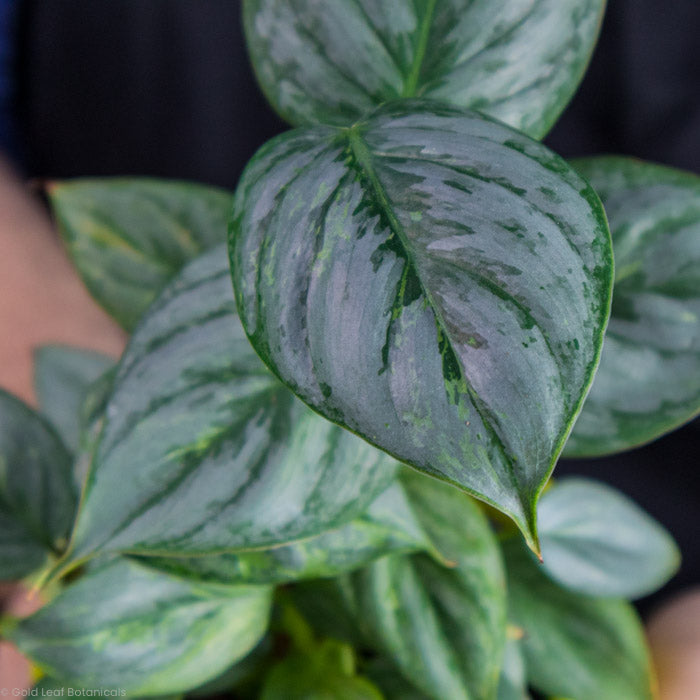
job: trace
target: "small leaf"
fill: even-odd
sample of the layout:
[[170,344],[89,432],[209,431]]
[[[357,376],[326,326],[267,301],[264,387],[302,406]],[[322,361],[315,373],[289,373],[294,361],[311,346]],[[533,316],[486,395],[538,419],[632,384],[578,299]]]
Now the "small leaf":
[[546,695],[568,697],[578,700],[619,700],[623,699],[650,700],[653,696],[652,688],[654,681],[642,626],[633,608],[623,600],[591,598],[566,590],[547,578],[529,552],[515,539],[504,544],[509,583],[510,613],[514,623],[523,630],[522,648],[526,664],[529,684]]
[[652,592],[665,583],[677,571],[680,561],[680,554],[670,534],[633,502],[614,489],[602,483],[580,478],[573,478],[558,482],[543,495],[540,505],[538,523],[545,569],[550,576],[562,585],[579,592],[597,596],[636,598]]
[[574,165],[591,183],[602,198],[610,223],[615,254],[616,274],[612,311],[599,369],[587,400],[565,449],[565,457],[594,456],[623,451],[655,439],[687,422],[700,412],[700,178],[692,174],[627,158],[602,157],[575,161]]
[[266,631],[271,601],[271,588],[249,586],[229,587],[187,582],[125,559],[116,559],[86,574],[38,612],[20,622],[9,634],[9,639],[52,676],[83,687],[117,688],[132,694],[157,695],[183,692],[216,676],[252,649]]
[[379,657],[372,660],[365,670],[366,674],[377,686],[381,691],[386,700],[430,700],[430,698],[407,681],[400,673],[392,662],[384,657]]
[[268,371],[251,348],[236,316],[225,250],[222,245],[191,263],[153,305],[131,340],[121,360],[72,539],[68,564],[102,551],[162,555],[203,554],[282,545],[345,524],[364,511],[393,479],[397,463],[361,440],[316,415],[297,400]]
[[508,638],[505,646],[504,661],[499,681],[498,689],[497,700],[530,700],[530,696],[527,690],[527,679],[525,665],[519,640]]
[[262,148],[246,169],[236,195],[230,245],[233,275],[242,322],[257,352],[281,379],[315,410],[413,466],[458,485],[513,517],[536,549],[535,504],[579,410],[595,371],[609,310],[612,276],[611,247],[603,210],[593,191],[558,157],[536,142],[481,116],[415,99],[385,106],[351,130],[319,127],[285,133]]
[[14,396],[0,390],[0,580],[16,580],[24,577],[42,566],[50,553],[59,553],[65,545],[72,526],[76,503],[76,497],[72,481],[70,456],[54,431],[40,416]]
[[127,330],[132,330],[153,299],[183,265],[203,251],[225,240],[227,219],[230,211],[231,195],[226,191],[191,183],[140,178],[94,178],[52,183],[47,190],[63,239],[85,284],[97,302]]
[[353,652],[351,648],[334,640],[327,640],[310,654],[293,653],[270,670],[265,682],[259,700],[340,700],[384,700],[381,692],[368,679],[355,674]]
[[80,429],[80,411],[90,385],[115,364],[113,359],[98,352],[60,345],[46,345],[38,348],[34,356],[34,382],[39,405],[42,412],[55,427],[61,436],[65,445],[74,453],[78,448]]
[[186,558],[172,557],[156,558],[150,557],[146,560],[149,566],[193,579],[213,582],[258,584],[281,583],[297,580],[335,576],[365,565],[373,560],[392,552],[407,552],[431,548],[414,515],[399,484],[395,483],[376,498],[365,513],[346,525],[299,542],[263,550]]
[[544,136],[568,102],[581,79],[596,40],[605,4],[604,0],[502,0],[498,2],[460,0],[396,0],[388,4],[369,0],[315,2],[311,0],[245,0],[243,7],[246,38],[256,75],[269,101],[281,115],[293,124],[327,123],[346,126],[381,103],[401,97],[421,97],[442,100],[453,105],[481,110],[536,138]]
[[450,562],[447,567],[424,555],[385,557],[364,569],[334,583],[339,590],[335,600],[341,611],[331,619],[352,615],[365,644],[390,657],[408,680],[435,700],[490,697],[495,693],[505,640],[505,589],[498,545],[483,514],[469,497],[450,486],[408,471],[402,478],[417,514],[437,550]]

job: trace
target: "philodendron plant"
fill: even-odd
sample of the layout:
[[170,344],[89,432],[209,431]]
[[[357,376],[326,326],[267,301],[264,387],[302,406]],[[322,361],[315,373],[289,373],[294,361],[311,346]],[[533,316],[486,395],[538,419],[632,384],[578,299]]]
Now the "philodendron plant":
[[595,42],[604,0],[243,0],[243,17],[253,68],[270,103],[295,127],[263,146],[245,170],[235,195],[198,185],[142,179],[100,179],[53,183],[47,191],[68,250],[92,295],[133,336],[118,363],[84,350],[54,346],[36,352],[37,413],[8,394],[0,394],[0,579],[27,579],[50,600],[27,619],[3,618],[0,630],[44,672],[36,693],[94,690],[132,697],[229,695],[235,698],[515,700],[537,693],[580,700],[643,700],[654,696],[654,677],[639,620],[628,601],[659,588],[678,567],[678,552],[669,534],[621,493],[586,478],[548,482],[558,457],[611,454],[650,441],[690,420],[700,409],[700,178],[619,156],[566,162],[539,143],[573,94]]

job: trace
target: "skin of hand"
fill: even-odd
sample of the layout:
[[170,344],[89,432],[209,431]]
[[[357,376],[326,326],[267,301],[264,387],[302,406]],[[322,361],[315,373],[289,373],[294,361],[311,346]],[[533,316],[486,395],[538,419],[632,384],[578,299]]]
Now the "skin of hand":
[[[32,353],[36,346],[49,343],[63,343],[96,350],[118,358],[126,341],[126,335],[92,300],[73,269],[47,213],[40,202],[14,174],[9,164],[0,158],[0,386],[30,404],[35,405],[32,375]],[[0,689],[13,690],[30,687],[29,665],[9,644],[0,642]],[[26,591],[15,585],[0,583],[0,611],[20,616],[29,614],[40,605],[40,597],[28,598]]]

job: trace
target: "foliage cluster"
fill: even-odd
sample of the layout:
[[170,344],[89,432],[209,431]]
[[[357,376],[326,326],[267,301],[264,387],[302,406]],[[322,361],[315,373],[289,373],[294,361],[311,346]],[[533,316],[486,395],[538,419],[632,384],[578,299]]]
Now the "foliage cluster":
[[654,680],[640,623],[629,601],[661,586],[678,566],[678,552],[668,533],[624,496],[586,478],[547,482],[559,456],[606,455],[650,441],[694,417],[700,407],[700,179],[689,174],[621,157],[599,157],[568,163],[539,143],[573,94],[592,50],[603,13],[603,0],[244,0],[243,11],[251,60],[268,100],[295,128],[263,146],[248,166],[234,195],[200,185],[141,179],[80,180],[52,184],[48,194],[67,247],[91,294],[132,336],[119,363],[85,350],[55,346],[38,349],[35,370],[40,413],[0,393],[0,577],[45,584],[50,603],[25,620],[3,618],[0,629],[45,672],[40,688],[121,688],[130,697],[232,694],[236,698],[516,700],[537,692],[580,700],[642,700],[653,696]]

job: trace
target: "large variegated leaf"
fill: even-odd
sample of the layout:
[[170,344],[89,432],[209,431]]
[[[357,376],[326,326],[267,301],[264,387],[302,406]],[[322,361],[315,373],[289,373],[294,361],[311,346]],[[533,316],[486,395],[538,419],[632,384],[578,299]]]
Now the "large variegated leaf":
[[297,400],[268,371],[251,348],[236,316],[225,249],[222,245],[189,265],[156,301],[136,331],[120,363],[84,493],[70,549],[69,563],[101,551],[127,551],[146,554],[181,555],[276,546],[342,525],[360,514],[393,478],[396,462],[361,440],[316,415]]
[[555,483],[544,495],[540,503],[538,524],[545,569],[552,578],[570,589],[596,596],[634,598],[651,593],[665,583],[678,568],[680,557],[678,549],[669,533],[638,506],[616,490],[602,483],[591,480],[577,478]]
[[80,420],[81,407],[91,385],[114,364],[114,359],[97,352],[63,345],[46,345],[38,348],[34,354],[34,383],[41,411],[58,430],[66,446],[74,453],[78,448],[79,438],[81,429]]
[[588,398],[565,449],[566,456],[590,456],[622,451],[649,441],[685,423],[700,412],[700,178],[695,175],[627,158],[601,157],[575,161],[574,166],[589,180],[601,197],[610,222],[616,261],[613,307],[599,370]]
[[400,484],[396,482],[378,496],[365,513],[346,525],[307,539],[286,545],[256,551],[184,558],[177,557],[147,558],[149,566],[198,580],[226,583],[266,584],[335,576],[360,567],[386,554],[419,550],[430,550],[431,546],[408,502]]
[[535,547],[535,504],[576,416],[596,368],[610,301],[612,270],[611,247],[603,210],[593,190],[555,154],[534,141],[481,116],[423,101],[407,100],[386,106],[350,129],[319,127],[289,132],[264,146],[249,165],[237,190],[231,236],[232,268],[241,318],[255,349],[292,390],[316,410],[412,465],[456,484],[512,516]]
[[101,178],[55,182],[49,186],[48,193],[63,238],[80,275],[96,301],[126,329],[131,330],[157,294],[186,262],[225,239],[227,220],[231,204],[231,195],[226,191],[196,184],[146,178]]
[[597,37],[605,0],[391,0],[325,0],[244,0],[244,20],[248,46],[256,74],[267,97],[280,114],[294,124],[327,123],[345,126],[379,104],[395,98],[421,96],[483,111],[538,139],[545,135],[563,109],[580,81]]
[[36,413],[17,398],[0,390],[0,580],[19,579],[39,568],[51,553],[59,553],[65,546],[73,521],[76,503],[76,495],[73,487],[70,457],[54,430]]
[[547,578],[539,565],[519,541],[511,540],[504,547],[508,577],[510,614],[513,621],[523,631],[522,646],[529,684],[548,696],[572,698],[579,700],[651,700],[654,696],[653,690],[654,680],[642,626],[632,606],[623,600],[592,598],[566,590]]
[[6,637],[54,677],[84,687],[120,689],[131,694],[160,695],[188,690],[216,676],[253,648],[267,628],[272,589],[259,586],[223,586],[191,582],[156,571],[128,559],[116,559],[89,572],[40,611],[4,631]]

